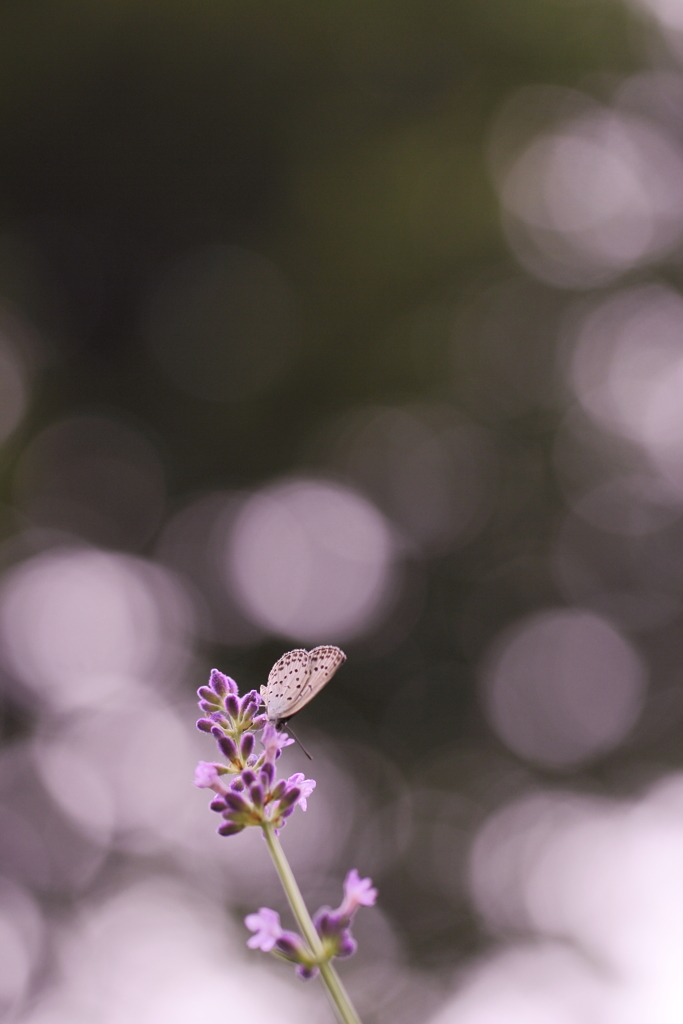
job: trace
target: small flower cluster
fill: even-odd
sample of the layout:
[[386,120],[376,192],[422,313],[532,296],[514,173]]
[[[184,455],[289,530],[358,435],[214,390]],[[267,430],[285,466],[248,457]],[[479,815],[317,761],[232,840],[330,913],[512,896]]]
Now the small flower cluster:
[[374,906],[377,896],[377,889],[373,887],[371,878],[362,879],[356,869],[352,869],[347,875],[344,884],[344,897],[339,908],[332,910],[328,907],[321,907],[314,917],[314,923],[322,941],[323,948],[328,956],[347,957],[355,953],[357,945],[350,932],[351,921],[360,906]]
[[197,728],[214,736],[221,751],[228,760],[228,766],[222,766],[224,772],[239,773],[250,765],[255,743],[254,732],[266,723],[266,717],[258,714],[261,698],[256,690],[252,690],[240,699],[237,685],[234,680],[213,668],[210,675],[208,686],[203,686],[198,689],[199,706],[206,716],[197,721]]
[[350,930],[353,917],[360,906],[373,906],[376,900],[377,892],[369,878],[362,879],[354,868],[348,874],[344,883],[344,898],[339,908],[332,910],[328,907],[321,908],[314,917],[314,923],[321,942],[322,952],[317,955],[310,949],[299,935],[281,927],[279,914],[264,906],[255,914],[248,915],[245,919],[246,926],[255,933],[247,943],[248,947],[268,952],[297,965],[297,972],[301,978],[307,979],[315,976],[321,963],[327,963],[334,957],[344,958],[354,954],[357,947]]
[[[234,835],[247,827],[270,825],[279,832],[298,804],[305,812],[308,798],[316,785],[315,780],[306,779],[302,773],[297,773],[286,779],[276,780],[275,763],[283,748],[294,742],[285,732],[280,732],[259,713],[261,697],[254,689],[240,699],[235,681],[214,669],[211,673],[209,685],[199,688],[200,708],[206,714],[197,723],[198,729],[213,735],[228,764],[200,762],[195,772],[194,784],[200,788],[211,788],[216,795],[209,807],[221,814],[225,822],[217,830],[223,836]],[[261,754],[255,754],[255,731],[262,729],[261,742],[264,748]],[[233,775],[228,785],[226,775]]]

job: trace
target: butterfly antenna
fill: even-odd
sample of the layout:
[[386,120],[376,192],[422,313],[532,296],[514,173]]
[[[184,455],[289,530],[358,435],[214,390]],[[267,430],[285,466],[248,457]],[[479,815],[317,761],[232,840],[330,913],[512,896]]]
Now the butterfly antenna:
[[301,748],[304,753],[309,760],[313,760],[312,756],[304,746],[296,735],[293,730],[288,723],[285,726],[288,733],[292,735],[292,736]]

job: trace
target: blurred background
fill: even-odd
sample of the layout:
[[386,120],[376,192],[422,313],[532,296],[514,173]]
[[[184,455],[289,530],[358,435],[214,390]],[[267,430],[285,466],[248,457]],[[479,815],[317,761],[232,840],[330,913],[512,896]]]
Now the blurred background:
[[674,1024],[683,1016],[683,11],[682,0],[403,0],[342,3],[145,0],[5,0],[0,20],[0,1012],[16,1024],[178,1024],[247,1018],[254,1024],[331,1021],[322,992],[245,946],[244,914],[266,904],[287,912],[259,835],[218,838],[206,794],[190,786],[195,761],[216,757],[211,740],[195,731],[195,692],[214,664],[250,690],[285,650],[327,642],[344,647],[349,661],[296,723],[314,764],[289,747],[286,766],[318,779],[308,812],[293,816],[282,838],[310,906],[339,903],[343,876],[352,865],[379,884],[380,904],[357,917],[360,953],[341,970],[366,1024]]

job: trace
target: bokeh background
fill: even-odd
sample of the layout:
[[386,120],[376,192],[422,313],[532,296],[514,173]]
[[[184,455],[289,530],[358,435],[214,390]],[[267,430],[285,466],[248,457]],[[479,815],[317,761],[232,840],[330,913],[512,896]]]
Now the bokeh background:
[[245,946],[244,913],[284,903],[258,834],[218,839],[205,794],[190,786],[194,762],[215,757],[211,741],[195,731],[194,693],[214,664],[250,690],[286,649],[329,642],[344,647],[349,661],[297,722],[314,764],[290,747],[285,760],[319,781],[307,813],[293,816],[282,837],[310,905],[339,903],[341,878],[352,865],[380,885],[380,904],[357,917],[360,954],[341,968],[366,1024],[674,1024],[683,1014],[683,11],[681,0],[410,0],[275,4],[234,0],[5,0],[0,22],[0,1007],[17,1024],[191,1024],[242,1017],[256,1024],[331,1020],[321,992]]

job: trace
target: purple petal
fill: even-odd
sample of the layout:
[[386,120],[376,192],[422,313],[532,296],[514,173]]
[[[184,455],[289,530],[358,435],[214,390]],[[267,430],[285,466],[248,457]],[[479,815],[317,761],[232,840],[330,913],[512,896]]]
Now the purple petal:
[[272,764],[279,756],[283,748],[295,742],[284,732],[278,731],[272,723],[267,723],[262,732],[261,741],[265,750],[265,760]]
[[357,870],[353,869],[347,874],[344,884],[344,898],[338,912],[343,916],[351,917],[360,906],[371,906],[375,904],[377,896],[377,889],[373,887],[370,877],[361,879]]
[[303,773],[296,773],[287,780],[287,787],[294,786],[301,791],[301,796],[299,802],[304,812],[307,808],[307,799],[315,788],[316,784],[315,780],[305,779]]
[[212,788],[220,781],[216,764],[200,761],[195,769],[193,784],[199,788]]
[[303,811],[307,811],[307,800],[315,788],[316,786],[316,780],[304,779],[300,785],[301,795],[299,803]]
[[257,913],[248,915],[245,919],[246,926],[255,933],[247,942],[248,947],[254,949],[260,949],[265,952],[270,952],[274,947],[276,942],[283,934],[278,913],[268,908],[262,906]]

